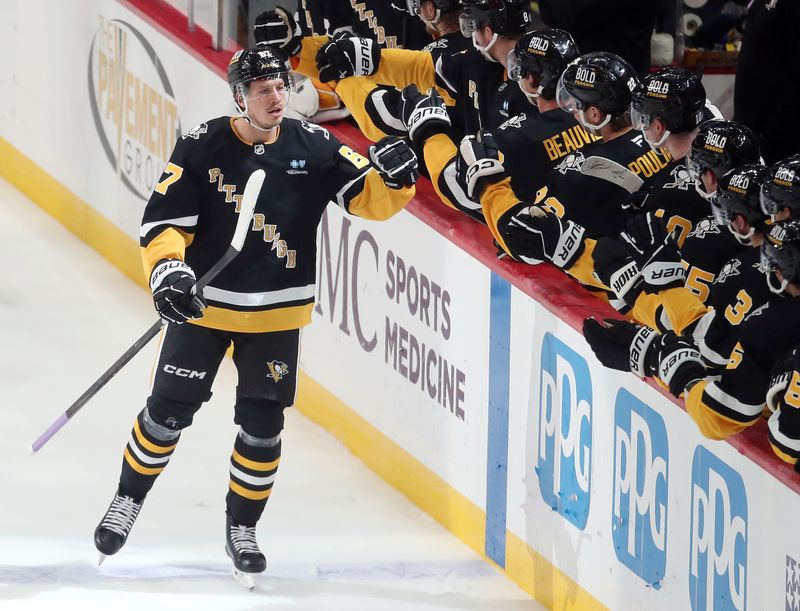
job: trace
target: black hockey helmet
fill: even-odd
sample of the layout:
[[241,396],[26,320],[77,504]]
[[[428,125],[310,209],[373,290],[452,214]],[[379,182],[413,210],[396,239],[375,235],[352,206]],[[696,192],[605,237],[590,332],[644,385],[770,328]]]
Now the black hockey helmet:
[[663,121],[667,131],[659,142],[651,142],[654,147],[662,146],[671,133],[684,133],[695,129],[703,120],[706,92],[699,76],[685,68],[675,67],[667,67],[644,77],[639,85],[632,93],[631,118],[634,128],[644,131],[648,128],[652,120],[657,117]]
[[[453,12],[459,10],[461,7],[461,0],[428,0],[431,1],[437,10],[437,20],[441,12]],[[421,3],[426,0],[406,0],[407,9],[410,14],[419,16]]]
[[509,53],[507,67],[509,78],[518,82],[529,75],[534,77],[539,92],[534,95],[550,99],[555,97],[557,85],[561,75],[569,64],[580,56],[578,48],[571,34],[563,30],[557,29],[544,29],[533,31],[525,34],[517,41],[513,50]]
[[726,173],[742,165],[760,162],[760,150],[757,137],[746,125],[731,121],[710,120],[701,124],[697,134],[692,143],[686,166],[699,194],[709,201],[713,194],[705,191],[701,178],[704,171],[709,170],[719,179]]
[[[768,176],[768,168],[761,164],[746,164],[727,173],[719,180],[718,188],[711,200],[712,211],[717,222],[721,226],[727,226],[739,242],[743,244],[750,244],[752,236],[756,230],[762,230],[769,217],[761,210],[760,199],[761,188]],[[736,215],[742,215],[747,221],[750,226],[749,234],[739,234],[732,225]]]
[[[638,86],[639,80],[635,70],[625,59],[613,53],[607,52],[593,52],[582,56],[567,66],[558,83],[556,98],[560,107],[570,113],[578,112],[581,124],[588,129],[594,131],[606,125],[612,117],[622,115],[628,111],[631,103],[631,92]],[[606,114],[605,120],[599,125],[589,125],[584,118],[584,110],[593,105]]]
[[228,82],[237,104],[236,97],[237,93],[244,93],[244,88],[250,81],[265,79],[282,79],[287,89],[291,89],[292,81],[286,59],[277,51],[267,46],[262,46],[240,50],[233,55],[228,65],[227,76]]
[[529,0],[461,0],[462,13],[459,18],[461,32],[465,37],[469,37],[481,27],[488,25],[495,34],[502,36],[511,36],[524,33],[532,24],[533,16]]
[[788,208],[791,212],[792,217],[800,217],[800,154],[796,154],[774,164],[769,169],[769,174],[761,190],[761,210],[770,217],[774,222],[776,217],[783,208]]
[[[795,219],[781,222],[771,226],[770,230],[761,246],[760,255],[760,261],[762,269],[767,276],[767,282],[771,291],[781,294],[789,283],[800,284],[800,220]],[[776,271],[780,271],[783,280],[777,278]]]

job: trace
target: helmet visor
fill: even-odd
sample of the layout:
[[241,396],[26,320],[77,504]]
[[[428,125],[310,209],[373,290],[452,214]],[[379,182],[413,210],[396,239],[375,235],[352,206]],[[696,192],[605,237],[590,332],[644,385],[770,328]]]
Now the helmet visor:
[[785,205],[777,192],[770,183],[762,185],[760,192],[759,199],[761,210],[765,215],[769,215],[772,221],[776,221],[780,211]]
[[636,107],[637,106],[632,104],[630,114],[633,128],[637,130],[643,131],[647,130],[650,126],[652,118],[650,114],[644,112]]
[[293,81],[290,73],[284,71],[271,75],[246,81],[239,86],[243,97],[248,104],[269,98],[280,100],[283,105],[287,105],[290,95]]
[[566,71],[559,80],[556,92],[556,100],[560,108],[566,112],[571,113],[575,113],[585,109],[584,103],[580,100],[572,95],[567,88],[564,77]]
[[465,37],[470,37],[484,25],[489,22],[489,13],[485,10],[479,7],[468,4],[463,6],[462,12],[459,16],[459,23],[461,34]]

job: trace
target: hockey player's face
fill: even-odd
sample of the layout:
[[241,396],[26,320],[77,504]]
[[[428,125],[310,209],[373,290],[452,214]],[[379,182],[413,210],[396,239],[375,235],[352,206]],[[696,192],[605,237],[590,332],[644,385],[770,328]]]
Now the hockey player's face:
[[258,80],[250,83],[245,97],[247,105],[247,112],[250,117],[264,127],[271,127],[279,125],[283,118],[288,95],[288,91],[282,78]]

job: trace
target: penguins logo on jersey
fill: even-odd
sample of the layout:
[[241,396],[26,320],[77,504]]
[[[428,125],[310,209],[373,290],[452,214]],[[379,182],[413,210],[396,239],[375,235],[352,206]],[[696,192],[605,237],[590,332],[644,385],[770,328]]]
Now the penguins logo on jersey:
[[749,320],[764,313],[771,303],[769,301],[761,306],[753,310],[746,316],[745,321]]
[[181,138],[184,140],[190,137],[196,140],[199,140],[200,136],[208,132],[208,128],[206,123],[202,123],[190,129],[187,133],[182,135]]
[[740,275],[741,271],[740,272],[741,261],[738,259],[733,259],[725,264],[717,276],[716,282],[721,283],[725,282],[728,278],[733,276]]
[[575,171],[580,172],[583,164],[585,160],[585,156],[581,151],[569,154],[560,164],[554,167],[564,176],[569,171]]
[[283,362],[274,360],[267,363],[269,374],[268,374],[276,383],[284,377],[289,374],[289,367]]
[[501,125],[500,125],[498,129],[517,128],[521,128],[523,123],[527,118],[526,114],[522,113],[514,116],[510,118]]
[[665,183],[662,188],[669,189],[673,189],[688,190],[689,186],[694,184],[694,183],[686,168],[682,165],[678,165],[670,173],[673,178],[673,182]]
[[325,128],[313,123],[302,121],[300,124],[302,128],[308,132],[313,134],[317,132],[322,133],[325,139],[328,140],[330,139],[330,135],[329,131]]
[[694,237],[700,239],[704,238],[710,234],[718,234],[721,232],[719,227],[713,219],[709,218],[705,218],[696,224],[687,237]]

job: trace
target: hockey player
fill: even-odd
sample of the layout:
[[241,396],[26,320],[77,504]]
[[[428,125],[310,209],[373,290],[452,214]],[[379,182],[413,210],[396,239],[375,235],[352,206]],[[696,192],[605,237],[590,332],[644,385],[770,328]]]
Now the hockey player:
[[[255,33],[259,42],[279,49],[291,57],[293,66],[299,73],[331,82],[352,113],[367,137],[374,140],[392,131],[392,126],[398,119],[391,111],[391,107],[381,100],[385,93],[375,88],[380,84],[400,89],[413,82],[423,92],[435,87],[449,108],[459,102],[464,111],[462,133],[474,133],[483,127],[495,127],[517,112],[516,107],[524,109],[525,98],[515,87],[505,88],[502,94],[497,91],[505,79],[504,65],[508,54],[517,39],[530,27],[533,17],[527,0],[467,0],[462,3],[461,32],[484,51],[469,47],[456,50],[452,41],[447,41],[447,47],[430,46],[430,52],[387,49],[381,51],[366,38],[343,37],[332,40],[325,36],[300,38],[299,32],[286,12],[281,9],[264,13],[259,18],[269,26]],[[367,81],[348,78],[354,76],[371,76]],[[483,39],[495,42],[481,46]],[[470,43],[462,37],[460,44]]]
[[[712,439],[723,439],[743,430],[758,421],[765,407],[770,381],[769,368],[800,340],[800,221],[792,219],[772,226],[761,248],[761,266],[771,279],[770,288],[785,294],[786,298],[773,300],[751,312],[744,319],[737,342],[721,375],[709,375],[699,352],[691,342],[672,333],[659,334],[652,329],[625,321],[611,320],[600,323],[588,318],[584,325],[584,335],[600,362],[608,367],[632,372],[641,377],[656,377],[675,397],[684,399],[687,412],[695,421],[703,435]],[[796,440],[783,440],[774,448],[779,457],[792,463],[796,462],[798,453],[785,451],[797,446]],[[780,413],[776,411],[775,421],[770,423],[770,432],[781,430]],[[796,434],[796,429],[783,433]]]
[[[691,145],[686,162],[686,168],[697,192],[703,199],[710,202],[714,196],[719,179],[732,170],[747,164],[756,164],[761,162],[758,140],[751,130],[742,124],[729,121],[707,121],[701,125]],[[742,247],[723,226],[718,225],[713,218],[708,218],[695,224],[681,248],[681,253],[687,268],[686,286],[704,302],[708,299],[710,286],[717,274],[731,257],[743,251]]]
[[[114,554],[122,547],[153,483],[166,466],[182,433],[207,399],[220,362],[231,343],[239,378],[233,421],[240,426],[230,461],[230,479],[226,502],[226,549],[240,578],[263,571],[267,563],[256,542],[256,525],[269,498],[280,458],[283,411],[295,398],[300,328],[310,323],[315,291],[316,266],[315,247],[317,226],[329,200],[353,215],[380,220],[394,215],[413,197],[417,158],[405,143],[392,137],[369,148],[369,160],[341,143],[323,127],[282,117],[291,83],[283,58],[264,47],[236,52],[228,68],[228,81],[241,117],[219,117],[199,125],[179,139],[163,175],[146,206],[140,235],[143,261],[158,312],[165,324],[152,391],[137,419],[125,450],[118,490],[94,534],[95,545],[102,555]],[[266,177],[241,254],[199,295],[194,291],[196,274],[206,273],[227,248],[245,181],[256,168],[266,170]]]

